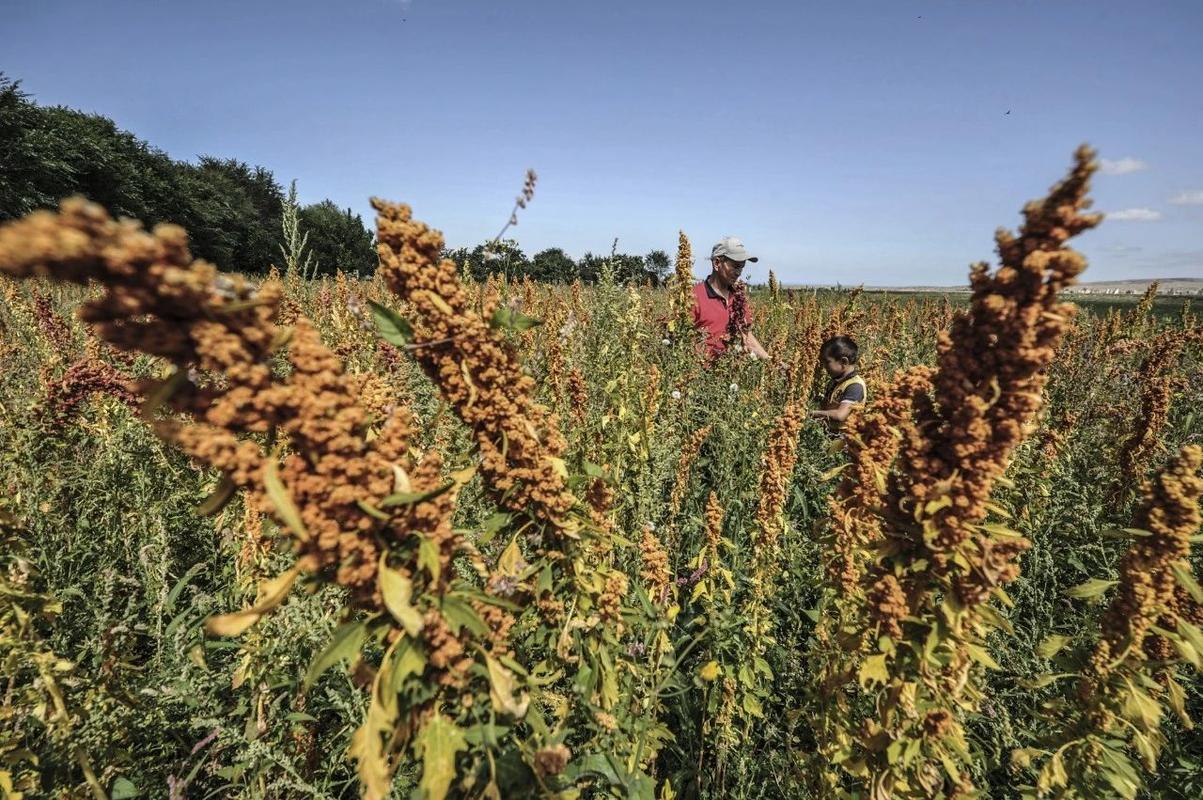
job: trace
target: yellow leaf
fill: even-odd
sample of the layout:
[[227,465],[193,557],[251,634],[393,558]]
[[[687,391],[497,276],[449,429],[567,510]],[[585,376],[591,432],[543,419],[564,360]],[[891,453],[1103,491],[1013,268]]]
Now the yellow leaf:
[[530,699],[524,694],[519,702],[514,699],[515,680],[512,672],[490,656],[486,655],[486,663],[489,675],[491,687],[490,696],[494,710],[520,719],[525,715]]
[[419,788],[424,790],[426,800],[444,800],[456,775],[455,762],[457,754],[467,748],[467,743],[463,732],[451,721],[437,712],[419,732],[414,745],[421,755],[423,763],[422,776]]
[[527,566],[519,548],[518,539],[516,534],[502,554],[498,562],[498,571],[501,575],[509,577],[517,577]]
[[989,669],[997,670],[1002,668],[997,663],[983,647],[966,642],[965,647],[967,652],[973,660],[981,664]]
[[308,540],[308,535],[303,523],[300,513],[279,476],[277,464],[274,455],[267,460],[264,472],[264,482],[269,498],[276,510],[278,516],[292,532],[296,537],[303,541]]
[[260,585],[256,602],[250,608],[234,613],[210,617],[205,624],[206,632],[216,636],[237,636],[259,620],[263,615],[281,605],[286,598],[301,568],[299,564],[282,574]]
[[876,654],[866,658],[862,663],[858,673],[858,679],[861,686],[866,689],[874,683],[885,684],[890,678],[886,663],[886,656],[882,654]]
[[470,465],[459,470],[453,471],[450,475],[453,482],[461,486],[467,484],[475,474],[477,470],[476,465]]
[[837,476],[845,469],[849,466],[850,462],[845,462],[823,473],[820,477],[820,481],[827,481]]
[[547,456],[546,459],[552,467],[555,473],[562,478],[568,478],[568,472],[564,460],[560,458],[552,456]]
[[1118,583],[1118,581],[1112,580],[1092,579],[1069,589],[1066,593],[1070,596],[1081,599],[1085,599],[1099,595]]
[[422,629],[423,624],[422,615],[411,603],[413,587],[410,578],[386,565],[384,556],[381,557],[378,573],[378,583],[386,606],[392,615],[402,626],[408,635],[416,637]]
[[440,311],[446,315],[453,315],[454,311],[450,305],[440,296],[435,292],[427,290],[419,290],[414,293],[415,299],[418,295],[422,295]]
[[365,800],[384,800],[389,794],[392,774],[392,770],[382,737],[391,733],[395,724],[397,715],[396,694],[384,688],[391,686],[393,657],[397,643],[405,640],[399,637],[385,654],[381,667],[374,678],[371,695],[371,702],[363,722],[353,734],[347,754],[357,762],[357,770]]
[[1169,703],[1171,707],[1182,722],[1183,725],[1188,731],[1194,728],[1193,722],[1185,710],[1185,696],[1183,688],[1176,682],[1172,676],[1167,674],[1166,677],[1167,681],[1168,697]]
[[1054,634],[1046,638],[1036,649],[1036,654],[1040,657],[1046,659],[1051,659],[1071,641],[1071,636],[1059,635]]

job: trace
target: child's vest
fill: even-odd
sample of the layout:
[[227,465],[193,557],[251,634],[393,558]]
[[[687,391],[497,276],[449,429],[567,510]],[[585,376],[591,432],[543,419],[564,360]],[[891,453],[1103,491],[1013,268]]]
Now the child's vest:
[[825,399],[824,407],[829,409],[838,405],[839,399],[847,388],[853,385],[860,385],[864,393],[865,401],[867,401],[867,386],[860,374],[856,374],[836,384],[830,391]]

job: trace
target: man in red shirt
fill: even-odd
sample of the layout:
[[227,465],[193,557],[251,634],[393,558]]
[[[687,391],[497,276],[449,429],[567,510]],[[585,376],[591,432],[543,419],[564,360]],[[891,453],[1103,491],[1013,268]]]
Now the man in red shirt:
[[[749,255],[741,240],[733,236],[726,236],[712,248],[712,273],[693,287],[694,303],[693,312],[694,326],[707,332],[706,345],[707,355],[711,358],[723,352],[732,344],[740,346],[757,358],[769,358],[768,354],[749,329],[751,317],[744,293],[746,287],[738,281],[747,262],[757,262],[759,258]],[[732,319],[733,313],[743,318]]]

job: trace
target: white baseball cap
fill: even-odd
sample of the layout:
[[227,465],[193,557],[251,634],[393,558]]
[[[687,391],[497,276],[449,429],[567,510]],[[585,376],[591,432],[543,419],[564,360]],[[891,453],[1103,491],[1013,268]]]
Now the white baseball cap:
[[749,254],[740,238],[733,236],[724,236],[712,249],[712,258],[725,257],[731,261],[742,262],[757,262],[759,258]]

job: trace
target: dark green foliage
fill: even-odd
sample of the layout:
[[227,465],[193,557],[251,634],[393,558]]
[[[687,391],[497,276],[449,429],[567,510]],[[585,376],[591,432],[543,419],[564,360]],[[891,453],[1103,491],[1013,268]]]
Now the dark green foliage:
[[308,246],[316,261],[318,274],[334,274],[336,270],[363,275],[371,275],[375,270],[378,259],[372,233],[366,228],[360,215],[352,213],[351,209],[341,209],[329,199],[300,209],[300,228],[309,234]]
[[[40,107],[13,81],[0,74],[0,221],[16,218],[38,208],[53,208],[64,198],[79,193],[104,206],[111,214],[139,219],[148,227],[163,221],[182,225],[188,230],[193,254],[232,272],[265,273],[280,257],[283,191],[270,170],[232,159],[201,155],[197,162],[176,161],[104,117],[63,107]],[[311,230],[308,245],[317,258],[320,272],[333,273],[336,268],[369,275],[376,265],[373,237],[361,219],[325,200],[302,210],[302,228]]]

